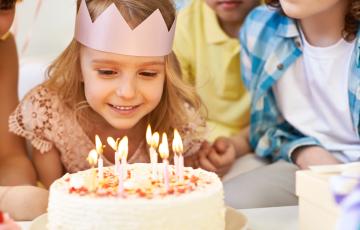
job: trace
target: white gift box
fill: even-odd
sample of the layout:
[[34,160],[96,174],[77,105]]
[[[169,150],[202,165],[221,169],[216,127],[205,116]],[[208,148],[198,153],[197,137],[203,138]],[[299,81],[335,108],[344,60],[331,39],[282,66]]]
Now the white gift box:
[[299,198],[299,230],[317,230],[322,229],[331,230],[336,228],[336,222],[340,214],[340,209],[335,202],[333,195],[331,192],[330,183],[329,181],[331,177],[335,175],[339,175],[339,173],[330,173],[324,174],[316,173],[310,170],[296,171],[296,194]]

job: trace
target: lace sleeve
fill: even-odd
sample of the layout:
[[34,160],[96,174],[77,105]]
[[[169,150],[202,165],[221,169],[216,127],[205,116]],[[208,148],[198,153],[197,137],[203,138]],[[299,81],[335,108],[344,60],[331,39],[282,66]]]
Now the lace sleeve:
[[37,149],[42,153],[44,153],[48,151],[52,148],[53,144],[50,140],[51,140],[51,132],[53,128],[54,121],[53,120],[57,117],[53,109],[55,105],[56,108],[56,100],[52,100],[52,96],[46,88],[40,86],[34,89],[23,99],[14,112],[10,115],[9,120],[9,130],[14,133],[23,137],[29,140],[33,146]]

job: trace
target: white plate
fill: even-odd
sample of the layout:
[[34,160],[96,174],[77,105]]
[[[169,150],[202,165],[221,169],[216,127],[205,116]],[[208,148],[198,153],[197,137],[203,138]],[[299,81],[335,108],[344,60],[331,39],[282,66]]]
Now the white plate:
[[[226,221],[226,225],[225,230],[246,230],[248,227],[248,221],[246,217],[241,213],[233,208],[227,207],[226,210],[226,218],[225,216]],[[42,215],[33,220],[30,226],[30,230],[47,230],[46,226],[47,224],[47,213],[46,213]]]
[[47,222],[47,213],[43,214],[34,219],[31,224],[29,230],[47,230],[47,226],[46,228]]
[[244,230],[248,229],[248,221],[245,215],[238,211],[232,208],[228,207],[226,209],[226,215],[225,219],[226,221],[226,225],[225,230]]

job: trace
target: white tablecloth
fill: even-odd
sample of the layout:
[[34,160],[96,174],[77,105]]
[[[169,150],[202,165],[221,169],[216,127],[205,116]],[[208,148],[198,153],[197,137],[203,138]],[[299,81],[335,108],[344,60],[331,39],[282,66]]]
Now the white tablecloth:
[[[249,230],[298,230],[298,206],[286,206],[284,207],[258,208],[256,209],[243,209],[237,210],[246,216],[248,220],[249,224]],[[17,222],[23,230],[29,230],[32,222]]]

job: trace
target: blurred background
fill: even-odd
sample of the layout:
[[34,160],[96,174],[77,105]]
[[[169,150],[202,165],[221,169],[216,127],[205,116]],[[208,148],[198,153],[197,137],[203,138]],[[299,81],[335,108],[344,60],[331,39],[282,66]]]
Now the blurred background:
[[[19,91],[19,97],[20,99],[32,88],[44,80],[45,78],[44,74],[48,65],[65,49],[73,37],[76,11],[76,0],[24,0],[17,4],[16,17],[12,29],[16,39],[20,62]],[[176,7],[179,9],[185,6],[189,0],[175,0]]]

